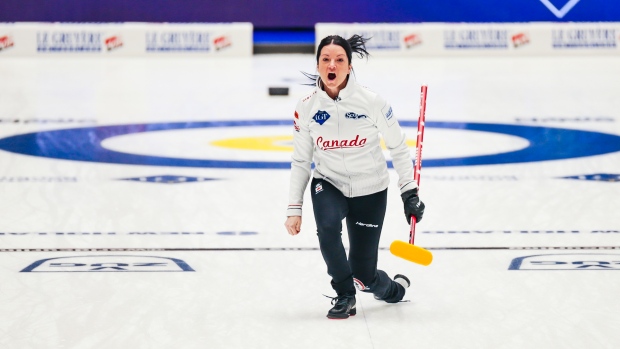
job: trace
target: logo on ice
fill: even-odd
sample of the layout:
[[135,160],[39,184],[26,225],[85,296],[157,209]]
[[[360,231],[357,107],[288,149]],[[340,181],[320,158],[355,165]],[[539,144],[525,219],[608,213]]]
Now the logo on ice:
[[512,260],[508,270],[620,270],[620,254],[587,253],[589,254],[559,254],[537,255],[519,257]]
[[79,256],[61,257],[38,260],[26,267],[20,272],[193,272],[194,270],[185,262],[179,259],[164,257],[142,256],[112,255],[106,256]]

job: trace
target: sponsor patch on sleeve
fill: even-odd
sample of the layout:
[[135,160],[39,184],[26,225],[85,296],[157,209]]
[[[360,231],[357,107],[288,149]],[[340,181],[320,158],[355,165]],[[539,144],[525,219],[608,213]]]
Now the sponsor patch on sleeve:
[[387,105],[382,109],[382,113],[384,116],[386,120],[388,126],[390,126],[395,123],[395,118],[393,117],[393,113],[392,108],[389,104],[385,104]]
[[297,111],[295,111],[294,118],[294,130],[297,132],[301,131],[300,130],[299,126],[298,126],[297,122],[299,119],[299,115]]

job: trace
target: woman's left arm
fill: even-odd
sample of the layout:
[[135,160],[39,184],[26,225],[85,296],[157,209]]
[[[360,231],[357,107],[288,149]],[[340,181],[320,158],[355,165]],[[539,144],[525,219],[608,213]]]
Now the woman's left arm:
[[399,124],[390,103],[378,96],[377,97],[374,103],[374,113],[376,117],[376,123],[379,130],[383,137],[386,146],[390,153],[394,167],[398,174],[399,179],[398,183],[401,193],[418,187],[414,180],[413,167],[413,160],[408,146],[406,142],[406,136]]

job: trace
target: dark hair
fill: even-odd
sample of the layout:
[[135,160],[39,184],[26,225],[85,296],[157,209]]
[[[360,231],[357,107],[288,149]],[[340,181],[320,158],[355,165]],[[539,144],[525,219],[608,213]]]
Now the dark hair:
[[[338,35],[331,35],[326,37],[321,40],[318,46],[316,56],[316,62],[318,64],[322,49],[326,46],[332,44],[340,46],[344,49],[348,59],[348,63],[351,64],[353,52],[357,54],[359,58],[368,58],[370,54],[367,52],[365,44],[371,38],[365,38],[359,35],[355,34],[348,39],[345,39]],[[320,76],[303,72],[301,73],[315,82]],[[313,83],[308,85],[314,85]]]
[[359,35],[355,34],[346,40],[342,37],[338,35],[332,35],[328,36],[321,40],[317,49],[316,57],[317,65],[318,63],[322,48],[327,45],[334,44],[342,47],[345,51],[350,65],[352,60],[352,53],[355,52],[359,58],[369,57],[369,54],[366,49],[365,44],[369,39],[367,39]]

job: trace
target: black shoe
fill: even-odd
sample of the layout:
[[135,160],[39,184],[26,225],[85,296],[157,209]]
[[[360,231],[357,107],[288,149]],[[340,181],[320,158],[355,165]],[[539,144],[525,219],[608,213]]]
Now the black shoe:
[[[394,276],[394,281],[400,285],[406,290],[410,285],[410,280],[405,276],[401,274],[398,274]],[[381,298],[376,295],[374,295],[374,298],[377,300],[386,300]]]
[[354,295],[342,295],[344,296],[332,297],[327,297],[332,299],[333,308],[328,311],[327,317],[331,319],[345,319],[351,316],[356,315],[356,300]]
[[398,283],[406,289],[410,287],[410,280],[405,276],[401,274],[398,274],[394,276],[394,281]]

